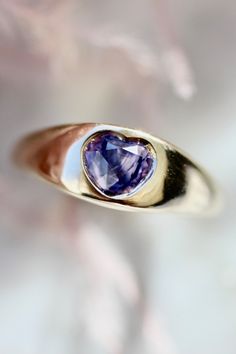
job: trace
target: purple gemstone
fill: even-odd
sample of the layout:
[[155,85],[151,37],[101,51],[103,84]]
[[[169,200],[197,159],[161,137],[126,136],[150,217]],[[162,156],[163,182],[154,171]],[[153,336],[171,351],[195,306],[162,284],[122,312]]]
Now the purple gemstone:
[[102,132],[95,135],[87,144],[84,149],[84,165],[87,176],[94,186],[100,191],[106,195],[112,197],[131,193],[151,177],[154,169],[154,163],[155,159],[149,148],[150,144],[142,139],[133,138],[129,138],[110,132]]

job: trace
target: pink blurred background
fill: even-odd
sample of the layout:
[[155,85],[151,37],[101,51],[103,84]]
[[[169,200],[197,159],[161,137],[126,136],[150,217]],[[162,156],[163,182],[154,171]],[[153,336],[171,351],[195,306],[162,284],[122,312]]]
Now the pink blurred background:
[[[236,186],[235,150],[236,78],[234,73],[236,60],[236,3],[231,0],[220,1],[206,0],[135,0],[125,1],[103,0],[0,0],[0,267],[0,354],[133,354],[236,354],[236,223],[235,218]],[[107,122],[143,129],[172,142],[189,152],[216,177],[225,195],[225,209],[218,217],[211,220],[170,215],[155,215],[129,214],[100,208],[66,196],[16,169],[9,160],[14,143],[24,134],[39,128],[56,124],[87,121]]]

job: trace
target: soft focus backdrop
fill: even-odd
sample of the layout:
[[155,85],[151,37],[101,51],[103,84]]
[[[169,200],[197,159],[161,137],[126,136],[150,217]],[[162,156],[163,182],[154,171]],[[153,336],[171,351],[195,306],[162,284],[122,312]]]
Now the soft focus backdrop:
[[[236,52],[236,3],[232,0],[122,0],[0,0],[0,286],[0,354],[217,354],[236,354],[236,225],[235,214],[236,192],[235,140],[236,122],[236,78],[235,74]],[[16,140],[29,131],[51,125],[83,121],[108,122],[142,129],[171,141],[189,152],[215,176],[224,191],[225,209],[219,217],[211,220],[170,215],[149,215],[129,214],[100,208],[63,195],[49,186],[19,171],[11,164],[10,155]]]

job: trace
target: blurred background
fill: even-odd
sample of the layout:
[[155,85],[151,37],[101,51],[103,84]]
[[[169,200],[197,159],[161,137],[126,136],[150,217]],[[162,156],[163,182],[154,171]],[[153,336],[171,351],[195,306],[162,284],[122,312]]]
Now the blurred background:
[[[236,53],[236,3],[232,0],[132,0],[126,1],[104,0],[0,0],[0,302],[0,354],[213,354],[236,354],[236,227],[235,214],[236,192],[235,140],[236,124],[236,77],[235,73]],[[205,166],[222,187],[225,198],[225,208],[219,216],[210,220],[172,215],[146,215],[114,211],[97,207],[67,196],[16,169],[10,161],[10,154],[15,143],[22,135],[36,129],[57,124],[88,121],[112,123],[142,129],[168,140],[183,148]]]

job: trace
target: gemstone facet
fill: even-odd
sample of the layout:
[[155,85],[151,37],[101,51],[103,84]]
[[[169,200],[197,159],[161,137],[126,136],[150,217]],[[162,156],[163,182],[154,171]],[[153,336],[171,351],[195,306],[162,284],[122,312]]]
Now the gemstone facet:
[[132,194],[136,191],[150,178],[154,171],[156,163],[156,159],[148,142],[142,139],[134,138],[128,138],[120,134],[108,131],[103,131],[92,136],[84,146],[83,155],[83,162],[86,175],[95,188],[103,194],[109,197],[117,197],[126,196]]

